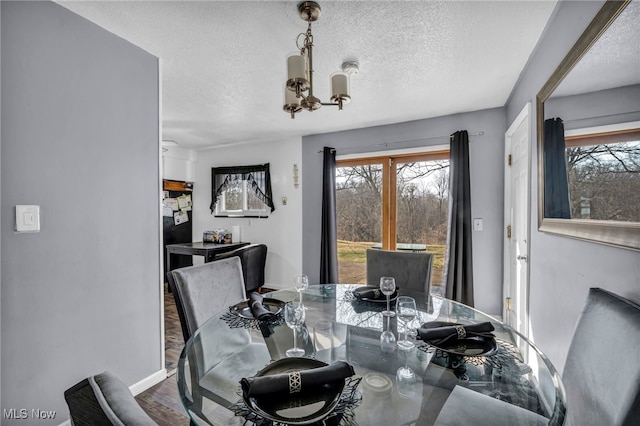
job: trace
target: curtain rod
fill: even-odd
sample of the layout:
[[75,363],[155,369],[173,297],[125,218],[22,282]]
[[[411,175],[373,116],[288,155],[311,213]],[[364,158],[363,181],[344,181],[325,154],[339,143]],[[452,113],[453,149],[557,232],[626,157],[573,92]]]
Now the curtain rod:
[[[340,151],[359,148],[366,148],[374,146],[382,146],[387,147],[391,144],[405,143],[414,142],[425,141],[439,139],[443,139],[447,138],[451,140],[453,138],[453,134],[448,136],[437,136],[417,139],[396,141],[390,142],[386,142],[372,145],[362,146],[355,146],[339,148]],[[480,131],[473,133],[468,133],[468,136],[480,136],[484,135],[484,131]],[[321,150],[316,153],[323,153],[323,150]],[[333,149],[333,151],[337,151],[339,149]]]

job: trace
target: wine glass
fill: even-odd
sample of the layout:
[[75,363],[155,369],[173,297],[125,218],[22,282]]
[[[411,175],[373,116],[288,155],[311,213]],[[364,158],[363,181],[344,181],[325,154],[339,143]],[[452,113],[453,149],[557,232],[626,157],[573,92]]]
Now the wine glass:
[[397,370],[396,378],[399,394],[406,397],[412,397],[415,393],[416,374],[408,365],[408,354],[415,346],[416,333],[407,333],[405,330],[405,341],[407,345],[401,346],[401,341],[398,342],[398,348],[405,353],[405,364]]
[[406,296],[399,296],[396,302],[396,314],[400,320],[404,323],[404,339],[398,340],[398,345],[401,350],[409,351],[415,347],[415,337],[409,340],[408,335],[409,323],[413,321],[417,314],[416,302],[414,298]]
[[386,296],[387,304],[387,310],[382,312],[382,315],[389,317],[395,316],[395,312],[390,310],[390,295],[394,293],[396,288],[395,281],[394,277],[384,277],[384,276],[380,278],[380,289],[382,293]]
[[390,330],[389,323],[390,317],[387,317],[387,322],[386,327],[383,331],[380,336],[380,343],[381,351],[385,353],[393,353],[396,348],[396,339],[394,333]]
[[303,275],[296,275],[294,278],[294,287],[299,293],[299,304],[303,305],[302,304],[302,291],[306,290],[308,287],[308,279],[307,275],[301,274]]
[[293,348],[287,350],[285,354],[289,357],[297,357],[305,354],[305,349],[297,347],[297,334],[305,320],[305,311],[304,306],[300,303],[287,303],[284,308],[284,315],[287,326],[293,330]]

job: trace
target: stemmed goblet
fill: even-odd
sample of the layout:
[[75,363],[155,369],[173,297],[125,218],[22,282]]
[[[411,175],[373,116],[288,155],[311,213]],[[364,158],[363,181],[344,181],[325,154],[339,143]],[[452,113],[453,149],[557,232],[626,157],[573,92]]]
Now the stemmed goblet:
[[396,348],[396,340],[395,336],[391,330],[389,322],[391,317],[387,317],[387,322],[386,326],[380,336],[380,341],[381,351],[385,353],[393,353]]
[[296,275],[294,279],[294,287],[299,294],[299,302],[302,306],[302,291],[306,290],[308,287],[308,279],[307,275],[301,274],[303,275]]
[[382,315],[386,316],[391,317],[395,316],[395,312],[390,310],[390,296],[394,293],[396,288],[395,281],[394,277],[384,277],[384,276],[380,278],[380,289],[382,293],[386,296],[387,304],[387,310],[382,312]]
[[406,296],[399,296],[396,302],[396,314],[399,320],[403,321],[404,327],[404,339],[398,339],[398,346],[403,350],[412,350],[415,346],[415,340],[408,339],[408,335],[409,323],[413,321],[416,318],[417,312],[416,302],[414,298]]
[[408,366],[408,354],[415,346],[416,335],[413,333],[405,333],[405,342],[407,343],[404,347],[400,345],[400,340],[398,343],[398,348],[404,352],[405,360],[404,366],[400,367],[397,371],[396,376],[398,391],[400,395],[409,398],[415,395],[416,390],[414,385],[417,381],[416,375],[412,368]]
[[300,303],[286,303],[284,309],[284,315],[287,326],[293,330],[293,348],[287,350],[285,354],[289,357],[298,357],[305,354],[305,349],[297,347],[297,334],[304,323],[305,319],[305,307]]

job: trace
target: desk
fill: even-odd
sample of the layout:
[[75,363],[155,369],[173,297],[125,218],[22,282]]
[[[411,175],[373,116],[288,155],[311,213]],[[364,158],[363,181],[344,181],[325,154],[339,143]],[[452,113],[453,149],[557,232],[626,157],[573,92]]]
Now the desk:
[[[387,304],[354,301],[350,292],[356,285],[314,285],[303,292],[303,303],[307,307],[305,325],[299,334],[298,346],[305,348],[307,355],[328,363],[340,360],[348,361],[362,380],[358,388],[362,395],[362,401],[353,411],[357,425],[389,425],[412,424],[424,425],[461,424],[485,425],[562,424],[566,413],[564,392],[559,375],[544,355],[526,339],[510,328],[491,317],[464,305],[436,296],[401,289],[401,293],[416,298],[420,323],[437,320],[467,324],[489,321],[494,325],[498,351],[495,355],[483,357],[462,357],[444,352],[419,342],[420,347],[408,352],[382,353],[379,337],[383,329],[389,327],[397,336],[398,326],[394,317],[388,321],[380,314]],[[292,331],[283,323],[266,327],[230,327],[223,317],[226,311],[213,317],[194,333],[180,357],[177,375],[179,393],[184,406],[194,422],[201,425],[211,424],[220,408],[218,404],[228,407],[239,401],[239,379],[253,375],[272,361],[286,358],[285,352],[293,343]],[[320,319],[330,319],[333,323],[333,339],[330,349],[315,349],[313,341],[313,326]],[[405,355],[407,364],[416,372],[418,379],[411,392],[401,392],[396,381],[396,370],[405,364]],[[286,302],[298,300],[298,293],[292,290],[280,290],[264,296]],[[367,379],[373,374],[387,379],[387,385],[384,393],[372,388]]]
[[[426,251],[426,246],[425,244],[403,243],[397,243],[396,246],[396,250],[399,251],[406,251],[417,252]],[[382,244],[378,243],[370,247],[373,249],[382,249]]]
[[172,254],[187,255],[193,256],[194,255],[204,256],[205,263],[212,261],[215,255],[233,250],[249,244],[248,242],[242,242],[226,244],[203,242],[195,242],[189,243],[170,244],[166,246],[167,256],[167,271],[171,271],[170,259]]

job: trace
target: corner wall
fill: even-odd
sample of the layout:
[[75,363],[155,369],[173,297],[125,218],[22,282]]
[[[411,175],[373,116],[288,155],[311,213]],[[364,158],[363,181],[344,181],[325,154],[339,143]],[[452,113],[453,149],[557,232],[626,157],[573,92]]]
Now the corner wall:
[[[83,378],[109,369],[130,386],[163,369],[161,363],[160,300],[159,99],[158,59],[53,2],[2,2],[1,6],[2,54],[1,237],[1,331],[2,409],[28,409],[28,420],[2,418],[2,424],[60,424],[69,416],[62,392]],[[41,232],[18,234],[13,230],[16,204],[40,204]],[[54,420],[34,420],[31,409],[57,412]]]
[[[601,287],[640,303],[640,252],[631,251],[539,232],[538,228],[537,171],[537,158],[535,150],[532,154],[531,231],[531,238],[529,255],[530,269],[530,326],[533,340],[549,358],[559,371],[563,370],[566,356],[575,326],[587,296],[589,287]],[[530,101],[535,105],[536,96],[538,92],[599,10],[603,3],[599,1],[564,1],[559,3],[545,32],[507,103],[507,123],[511,123],[525,104]],[[532,117],[532,141],[537,141],[536,124],[536,113]]]
[[[371,153],[399,149],[445,145],[449,144],[449,135],[459,130],[466,130],[471,134],[482,131],[483,135],[470,137],[470,159],[472,218],[484,218],[484,230],[473,234],[474,295],[476,308],[489,314],[502,315],[502,247],[504,156],[504,137],[506,129],[503,108],[496,108],[487,110],[395,124],[304,137],[302,143],[302,182],[303,194],[302,205],[303,229],[303,270],[309,277],[310,283],[319,283],[322,188],[322,154],[318,153],[325,146],[335,147],[340,153]],[[383,145],[389,143],[388,148]]]

